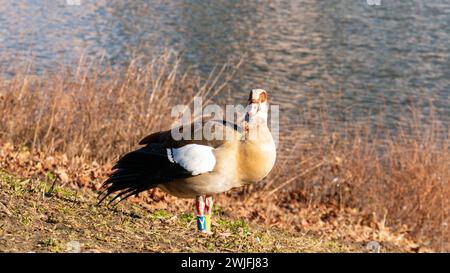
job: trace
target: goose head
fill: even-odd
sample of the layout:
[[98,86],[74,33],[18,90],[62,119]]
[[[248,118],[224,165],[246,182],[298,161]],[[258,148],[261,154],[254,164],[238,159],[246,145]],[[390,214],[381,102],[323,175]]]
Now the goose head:
[[253,89],[250,93],[246,110],[245,121],[249,123],[263,123],[267,124],[267,120],[269,107],[267,91],[263,89]]

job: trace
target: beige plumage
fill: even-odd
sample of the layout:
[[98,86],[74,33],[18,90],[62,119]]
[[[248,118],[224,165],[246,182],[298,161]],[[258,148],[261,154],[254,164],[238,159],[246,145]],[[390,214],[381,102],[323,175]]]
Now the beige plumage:
[[[175,196],[185,198],[191,198],[199,196],[209,196],[227,191],[231,189],[262,180],[271,170],[274,165],[276,157],[276,149],[274,141],[267,125],[268,110],[267,91],[260,89],[255,89],[250,92],[244,129],[240,131],[239,126],[223,121],[202,119],[202,126],[195,130],[203,130],[203,126],[213,125],[212,135],[198,140],[187,139],[175,140],[171,130],[154,133],[144,138],[140,143],[145,146],[122,157],[114,167],[115,171],[104,184],[105,189],[101,197],[100,202],[115,191],[119,193],[112,199],[129,196],[151,188],[157,187]],[[192,130],[190,136],[194,136],[196,132]]]

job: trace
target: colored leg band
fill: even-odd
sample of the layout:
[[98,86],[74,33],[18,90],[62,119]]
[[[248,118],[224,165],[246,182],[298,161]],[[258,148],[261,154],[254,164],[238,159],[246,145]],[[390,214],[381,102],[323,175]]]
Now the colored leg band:
[[202,216],[197,216],[197,227],[200,232],[207,232],[211,231],[211,216],[209,215],[200,215]]
[[210,232],[211,230],[211,221],[212,207],[213,203],[212,201],[212,197],[208,196],[209,197],[203,196],[197,196],[196,201],[197,226],[199,232]]

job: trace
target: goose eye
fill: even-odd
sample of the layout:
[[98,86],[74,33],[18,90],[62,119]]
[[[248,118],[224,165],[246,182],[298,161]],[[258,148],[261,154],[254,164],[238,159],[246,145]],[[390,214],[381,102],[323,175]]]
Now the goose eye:
[[266,92],[262,92],[259,96],[259,102],[262,103],[266,101],[267,100],[267,96]]

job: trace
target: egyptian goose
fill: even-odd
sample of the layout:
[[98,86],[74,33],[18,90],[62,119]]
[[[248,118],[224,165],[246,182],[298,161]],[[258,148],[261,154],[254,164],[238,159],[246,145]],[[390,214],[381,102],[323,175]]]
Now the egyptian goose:
[[171,130],[153,133],[143,139],[138,143],[145,146],[129,153],[120,158],[113,168],[114,172],[103,184],[103,190],[99,196],[99,204],[108,196],[113,193],[117,193],[110,203],[120,197],[122,201],[130,196],[149,189],[157,187],[168,193],[180,198],[196,198],[197,227],[201,232],[210,232],[212,207],[212,195],[228,191],[234,188],[257,182],[263,179],[271,170],[274,165],[276,157],[276,148],[267,124],[269,106],[267,99],[267,91],[260,89],[255,89],[250,92],[245,118],[244,129],[227,121],[210,120],[204,119],[200,122],[201,126],[191,126],[191,136],[195,134],[195,130],[202,130],[209,124],[210,128],[214,128],[210,136],[195,140],[190,137],[186,137],[176,141]]

